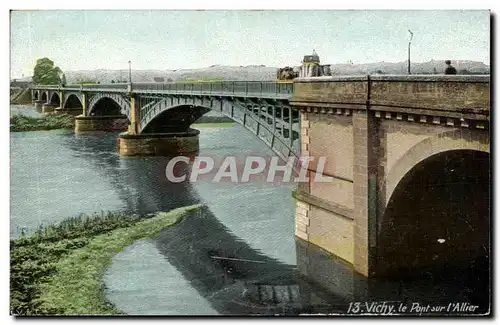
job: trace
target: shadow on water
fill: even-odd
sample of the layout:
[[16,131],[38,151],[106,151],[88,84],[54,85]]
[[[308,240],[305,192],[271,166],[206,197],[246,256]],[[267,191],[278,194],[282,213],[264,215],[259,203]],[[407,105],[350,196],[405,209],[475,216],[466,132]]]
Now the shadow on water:
[[[176,226],[164,230],[155,242],[158,250],[183,276],[219,313],[231,315],[259,314],[264,315],[274,314],[287,315],[302,314],[346,314],[350,302],[369,302],[386,303],[396,306],[403,304],[409,308],[403,314],[443,314],[447,312],[451,315],[464,314],[482,314],[488,311],[488,300],[484,293],[488,290],[489,285],[481,271],[482,266],[487,270],[487,261],[474,261],[483,265],[470,265],[443,270],[432,270],[422,276],[409,279],[368,279],[354,272],[351,267],[336,259],[325,251],[309,243],[297,239],[297,267],[282,263],[252,248],[233,234],[205,207],[200,211],[192,213]],[[438,312],[419,310],[417,306],[443,306],[451,309]],[[459,310],[459,303],[468,303],[473,306],[480,306],[472,311]]]
[[[297,263],[300,274],[312,282],[316,283],[328,292],[341,296],[348,302],[376,302],[381,303],[386,302],[394,306],[405,305],[408,309],[400,314],[407,315],[459,315],[484,314],[488,312],[490,300],[489,260],[480,258],[464,264],[422,269],[420,273],[411,275],[403,274],[397,278],[367,278],[356,273],[352,268],[317,246],[298,239],[297,244]],[[433,306],[438,309],[441,305],[447,308],[440,311],[432,310]],[[463,309],[464,305],[474,307],[468,310]],[[347,312],[349,306],[345,305],[342,311]],[[368,312],[364,305],[363,312]],[[427,305],[431,307],[426,310]]]
[[176,226],[165,229],[155,241],[159,251],[183,276],[219,313],[235,315],[258,314],[286,314],[340,312],[344,311],[345,300],[308,283],[301,278],[295,266],[284,264],[254,249],[235,235],[214,216],[208,208],[204,207],[199,211],[192,213]]
[[170,183],[165,176],[165,168],[170,158],[164,157],[121,158],[116,149],[116,141],[117,133],[109,133],[101,134],[89,133],[87,134],[77,134],[67,137],[67,145],[73,150],[76,157],[87,160],[92,165],[94,170],[109,182],[117,192],[120,198],[126,205],[125,213],[143,215],[160,211],[168,211],[183,206],[199,203],[200,199],[190,183],[186,182],[180,183]]

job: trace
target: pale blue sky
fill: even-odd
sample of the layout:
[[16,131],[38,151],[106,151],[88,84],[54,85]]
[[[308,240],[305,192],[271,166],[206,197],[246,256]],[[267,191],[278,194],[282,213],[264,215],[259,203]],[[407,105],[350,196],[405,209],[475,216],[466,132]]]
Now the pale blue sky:
[[351,60],[355,63],[375,62],[380,61],[397,62],[407,60],[408,28],[415,34],[412,44],[412,62],[422,62],[432,59],[475,60],[490,64],[490,13],[484,10],[452,11],[435,10],[431,11],[186,11],[75,11],[13,11],[11,15],[11,77],[28,76],[32,74],[36,59],[45,56],[50,58],[63,70],[110,69],[128,69],[128,61],[132,60],[132,69],[182,69],[207,67],[214,64],[231,65],[263,64],[269,66],[298,65],[304,54],[308,54],[315,48],[324,64],[343,63]]

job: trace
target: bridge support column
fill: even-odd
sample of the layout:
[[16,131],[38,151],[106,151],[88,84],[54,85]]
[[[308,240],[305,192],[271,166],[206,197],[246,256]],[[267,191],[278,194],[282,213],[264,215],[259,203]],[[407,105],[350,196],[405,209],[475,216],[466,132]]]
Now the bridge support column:
[[128,125],[128,121],[126,115],[100,116],[86,116],[80,115],[75,117],[75,133],[84,132],[93,132],[97,131],[112,132],[123,131],[127,130]]
[[58,109],[62,109],[64,105],[65,100],[64,99],[64,93],[63,91],[59,91],[60,104],[59,107],[55,108]]
[[86,93],[82,92],[81,94],[82,110],[82,114],[83,116],[87,116],[88,114],[87,97]]
[[[377,197],[379,153],[378,122],[372,114],[366,110],[360,109],[340,117],[334,117],[318,112],[300,112],[301,154],[317,159],[322,156],[326,157],[325,173],[331,172],[333,179],[331,183],[318,183],[315,179],[316,164],[310,164],[309,181],[299,184],[299,188],[294,193],[296,204],[295,216],[296,222],[295,232],[297,239],[297,267],[302,275],[350,301],[357,300],[365,300],[373,290],[370,277],[375,276],[374,270],[377,227]],[[341,173],[343,167],[346,178],[334,177]],[[334,139],[326,132],[327,128],[334,135]]]
[[53,104],[47,103],[46,103],[42,105],[42,113],[49,113],[54,112],[54,111],[58,106]]
[[186,132],[168,133],[154,133],[132,134],[128,132],[120,135],[118,140],[119,152],[121,156],[169,156],[184,155],[189,156],[197,154],[199,150],[199,130],[194,129],[190,129]]
[[41,111],[42,107],[42,101],[40,100],[35,100],[34,102],[34,106],[35,110],[40,111]]
[[378,164],[379,141],[378,132],[378,122],[370,111],[364,110],[353,111],[352,119],[354,144],[353,163],[353,184],[354,206],[353,214],[354,220],[353,238],[354,240],[354,259],[353,263],[356,271],[367,277],[375,275],[374,272],[376,257],[377,213],[377,194],[378,176],[377,178]]
[[128,130],[128,134],[133,135],[138,135],[140,131],[139,127],[140,121],[140,109],[139,104],[136,97],[133,95],[131,95],[130,100],[130,124]]
[[31,92],[32,105],[36,104],[35,103],[38,99],[39,98],[35,96],[36,91],[35,90],[31,90],[30,94]]

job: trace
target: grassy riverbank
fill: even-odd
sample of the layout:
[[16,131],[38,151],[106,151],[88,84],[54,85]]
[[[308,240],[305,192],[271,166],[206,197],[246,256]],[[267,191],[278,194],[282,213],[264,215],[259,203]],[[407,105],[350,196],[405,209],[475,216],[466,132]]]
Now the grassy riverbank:
[[177,209],[166,213],[160,213],[149,219],[139,219],[135,217],[111,214],[99,216],[72,218],[64,221],[57,225],[41,228],[35,234],[11,241],[11,295],[10,312],[15,315],[111,315],[120,313],[107,302],[102,291],[101,279],[106,269],[111,263],[112,257],[137,240],[158,235],[161,230],[179,221],[188,213],[200,207],[196,205]]
[[36,131],[43,130],[66,129],[72,129],[74,126],[74,117],[70,115],[62,114],[64,115],[47,116],[39,118],[16,114],[11,117],[10,126],[10,131],[13,132]]

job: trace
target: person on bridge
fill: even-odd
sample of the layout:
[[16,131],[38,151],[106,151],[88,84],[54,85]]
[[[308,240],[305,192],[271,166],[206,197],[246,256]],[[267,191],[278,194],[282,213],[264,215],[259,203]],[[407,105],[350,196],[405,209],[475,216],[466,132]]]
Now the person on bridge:
[[457,70],[451,65],[451,61],[450,60],[446,60],[445,63],[447,66],[447,68],[445,70],[445,74],[450,75],[455,75],[457,74]]

